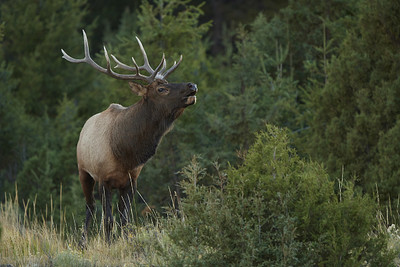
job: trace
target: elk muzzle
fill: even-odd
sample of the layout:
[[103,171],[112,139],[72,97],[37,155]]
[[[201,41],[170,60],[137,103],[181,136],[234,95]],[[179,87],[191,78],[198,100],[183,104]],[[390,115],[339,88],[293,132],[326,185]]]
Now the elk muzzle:
[[196,96],[195,96],[198,90],[197,87],[197,85],[193,83],[188,83],[187,86],[188,92],[184,99],[186,105],[192,105],[196,103]]

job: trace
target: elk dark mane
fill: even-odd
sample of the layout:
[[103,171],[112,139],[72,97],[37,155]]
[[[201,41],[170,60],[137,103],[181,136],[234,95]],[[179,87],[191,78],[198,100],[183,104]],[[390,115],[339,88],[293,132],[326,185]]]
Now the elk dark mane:
[[123,166],[126,171],[132,170],[136,167],[145,163],[154,155],[159,144],[163,136],[172,128],[174,120],[178,117],[176,114],[177,110],[169,110],[165,107],[157,107],[156,103],[143,99],[141,101],[123,110],[114,111],[119,113],[116,118],[115,125],[111,132],[110,146],[115,157]]

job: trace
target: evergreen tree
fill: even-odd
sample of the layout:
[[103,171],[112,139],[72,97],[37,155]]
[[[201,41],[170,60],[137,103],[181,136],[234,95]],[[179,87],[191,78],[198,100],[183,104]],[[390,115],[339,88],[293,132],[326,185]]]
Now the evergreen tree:
[[4,45],[3,41],[5,24],[1,22],[0,27],[0,147],[2,152],[0,155],[0,199],[3,199],[4,193],[8,191],[7,189],[14,187],[13,183],[17,174],[23,162],[26,158],[26,150],[27,144],[30,140],[26,133],[31,131],[31,124],[28,120],[21,102],[14,96],[15,90],[18,84],[18,80],[12,78],[12,67],[8,66],[4,60],[4,55],[1,49]]
[[26,156],[26,147],[29,140],[26,133],[30,131],[32,125],[27,119],[23,107],[13,94],[17,85],[17,81],[11,77],[12,73],[12,69],[6,66],[4,61],[0,60],[0,146],[2,153],[0,153],[0,199],[3,199],[6,188],[14,182],[15,177],[23,162]]
[[310,109],[311,114],[309,122],[310,128],[309,133],[305,136],[308,141],[308,152],[315,157],[325,161],[329,171],[339,176],[339,171],[344,167],[345,172],[355,174],[360,178],[357,182],[363,189],[371,193],[376,191],[376,182],[384,199],[391,197],[397,197],[399,184],[396,174],[399,167],[394,158],[397,150],[395,141],[399,114],[399,77],[398,72],[400,61],[399,45],[400,21],[397,15],[400,10],[400,4],[396,1],[360,1],[358,20],[356,24],[350,29],[339,49],[337,57],[333,57],[327,68],[327,80],[323,87],[309,94],[314,94],[307,104]]
[[[309,74],[304,62],[311,61],[318,61],[323,59],[323,55],[316,48],[321,46],[321,42],[324,36],[337,46],[342,39],[348,26],[352,23],[352,17],[356,9],[355,4],[357,0],[346,1],[338,0],[321,1],[310,0],[290,1],[287,7],[281,9],[278,14],[272,17],[264,27],[265,31],[254,37],[258,49],[264,53],[267,60],[265,66],[267,72],[272,74],[279,70],[283,71],[284,76],[290,76],[302,87],[307,81]],[[253,24],[256,28],[256,20],[261,23],[261,19],[256,19]],[[277,61],[278,57],[281,62]]]
[[[83,195],[79,183],[79,179],[77,174],[76,155],[76,145],[82,121],[77,118],[78,108],[73,102],[65,97],[57,108],[57,117],[53,120],[47,116],[35,121],[35,127],[32,128],[35,134],[43,136],[37,146],[36,153],[25,161],[22,169],[17,175],[18,195],[23,199],[36,200],[36,209],[38,214],[45,214],[50,208],[50,199],[53,203],[53,207],[62,207],[67,208],[69,212],[67,218],[69,221],[74,216],[79,219],[78,215],[83,215],[83,209],[79,209],[77,203],[81,203]],[[59,213],[54,213],[54,220],[59,220]]]
[[[82,50],[82,42],[77,30],[82,28],[82,19],[86,13],[85,2],[81,0],[55,1],[7,1],[0,2],[0,20],[4,22],[4,36],[0,53],[1,65],[0,134],[2,156],[0,168],[1,190],[13,191],[13,182],[17,181],[20,199],[35,201],[37,210],[45,211],[52,197],[55,202],[59,199],[61,186],[64,184],[65,199],[69,199],[68,194],[72,193],[68,186],[73,183],[68,178],[76,174],[75,147],[78,136],[78,105],[81,99],[87,99],[90,90],[91,74],[87,75],[88,70],[82,66],[75,66],[62,60],[60,49],[63,48],[73,52]],[[62,100],[67,96],[74,100]],[[88,107],[83,106],[83,112]]]
[[85,8],[85,0],[62,0],[38,2],[39,1],[7,0],[0,3],[0,18],[5,24],[3,49],[4,59],[8,64],[13,66],[13,72],[12,77],[19,80],[15,94],[24,105],[27,112],[32,115],[40,116],[47,112],[52,116],[55,114],[57,104],[62,98],[64,93],[71,95],[79,93],[87,83],[86,70],[79,72],[74,70],[78,67],[65,63],[61,58],[60,48],[64,48],[73,52],[81,50],[82,45],[80,39],[76,30],[82,28],[82,20],[87,12]]
[[[271,30],[276,25],[272,22],[268,22],[263,15],[259,15],[251,25],[251,30],[247,31],[243,28],[238,29],[238,42],[236,42],[237,51],[233,56],[232,63],[222,77],[229,81],[223,85],[221,92],[226,100],[223,105],[216,106],[216,110],[225,121],[217,135],[227,136],[223,139],[231,144],[231,150],[240,149],[247,150],[253,138],[251,133],[257,130],[267,121],[273,123],[294,127],[293,123],[290,119],[295,111],[296,91],[295,82],[282,67],[288,55],[287,45],[271,34]],[[273,48],[274,53],[270,53]]]
[[[209,127],[215,136],[222,137],[217,139],[225,142],[222,146],[227,159],[234,160],[232,151],[239,150],[246,150],[253,139],[252,132],[260,129],[265,122],[287,127],[296,132],[308,127],[303,118],[308,111],[302,103],[307,94],[312,94],[312,89],[307,87],[309,80],[323,81],[324,76],[314,74],[309,66],[317,64],[320,69],[320,62],[326,63],[343,35],[347,25],[351,22],[351,15],[354,10],[354,1],[334,1],[290,1],[288,6],[280,11],[278,15],[269,20],[261,13],[250,25],[241,27],[237,30],[235,47],[237,51],[232,55],[231,60],[219,61],[221,65],[225,64],[218,79],[224,82],[217,83],[216,92],[212,97],[218,99],[226,99],[224,105],[217,105],[209,109],[208,115]],[[223,57],[230,57],[229,50]],[[323,40],[327,42],[324,47]]]

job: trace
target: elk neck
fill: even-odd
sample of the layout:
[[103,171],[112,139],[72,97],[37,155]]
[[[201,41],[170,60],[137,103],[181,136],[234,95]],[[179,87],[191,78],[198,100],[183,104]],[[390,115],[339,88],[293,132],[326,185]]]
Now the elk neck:
[[111,132],[111,147],[114,155],[126,170],[131,170],[144,163],[154,155],[159,144],[163,136],[172,128],[173,122],[182,112],[180,109],[173,110],[169,109],[165,106],[160,105],[148,99],[142,98],[139,102],[123,110],[116,116],[115,125]]
[[129,118],[130,121],[135,124],[140,124],[141,132],[140,130],[142,136],[150,138],[154,140],[159,140],[163,135],[169,131],[172,126],[175,119],[176,119],[175,110],[172,110],[166,106],[156,103],[149,99],[142,98],[139,102],[128,108],[130,109],[128,113],[132,119]]

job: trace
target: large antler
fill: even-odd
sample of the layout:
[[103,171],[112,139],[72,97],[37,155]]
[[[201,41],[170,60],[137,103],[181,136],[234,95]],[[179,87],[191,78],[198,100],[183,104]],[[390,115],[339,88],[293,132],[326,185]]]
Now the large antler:
[[[120,74],[113,71],[110,66],[110,61],[107,50],[104,45],[104,50],[105,56],[107,63],[107,68],[104,68],[98,65],[90,56],[89,47],[87,38],[86,34],[84,30],[83,30],[84,47],[85,57],[81,59],[77,59],[73,58],[66,53],[62,48],[61,51],[63,55],[62,57],[68,61],[74,63],[86,63],[88,64],[97,70],[114,78],[124,80],[142,80],[151,83],[156,79],[166,82],[166,77],[170,74],[178,67],[182,60],[182,54],[177,64],[175,60],[173,65],[170,69],[166,70],[166,62],[164,53],[162,59],[160,63],[155,70],[151,67],[148,60],[147,55],[141,42],[138,37],[136,37],[144,58],[144,63],[142,66],[138,66],[136,62],[132,56],[134,67],[126,65],[118,60],[115,56],[111,54],[111,58],[118,64],[114,67],[135,72],[135,74]],[[147,76],[140,74],[140,70],[145,70],[151,75]]]

